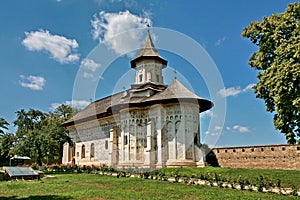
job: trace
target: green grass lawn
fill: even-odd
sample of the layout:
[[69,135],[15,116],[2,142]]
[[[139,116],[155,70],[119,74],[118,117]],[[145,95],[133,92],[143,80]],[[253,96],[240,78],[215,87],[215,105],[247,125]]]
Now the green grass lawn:
[[16,181],[0,182],[0,199],[84,199],[159,199],[230,199],[299,199],[296,197],[246,191],[242,191],[222,188],[203,186],[186,185],[179,183],[173,183],[154,180],[147,180],[139,178],[119,178],[107,176],[88,174],[61,174],[56,176],[56,178],[44,178],[39,181],[38,180],[28,181]]
[[[296,188],[300,189],[300,171],[290,170],[279,170],[265,169],[267,170],[259,169],[240,169],[226,168],[210,167],[206,167],[204,168],[177,168],[178,171],[180,175],[185,175],[190,176],[193,174],[197,175],[201,173],[208,173],[212,174],[216,173],[220,175],[229,179],[236,177],[234,178],[236,178],[240,176],[246,179],[250,180],[250,182],[255,182],[257,178],[261,176],[265,177],[265,178],[274,182],[277,182],[279,178],[282,187],[290,188],[293,184]],[[167,175],[169,175],[177,169],[168,168],[162,168],[164,169],[160,169],[160,171],[164,171]]]

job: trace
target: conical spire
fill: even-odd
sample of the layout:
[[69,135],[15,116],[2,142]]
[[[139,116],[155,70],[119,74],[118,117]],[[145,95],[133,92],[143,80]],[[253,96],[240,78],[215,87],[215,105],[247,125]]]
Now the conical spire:
[[141,50],[137,56],[136,57],[136,58],[131,61],[131,67],[134,68],[136,67],[136,62],[143,59],[144,58],[150,58],[161,61],[165,66],[167,63],[167,61],[161,56],[159,54],[153,43],[152,39],[151,38],[149,30],[147,32],[146,38],[144,42],[144,44]]

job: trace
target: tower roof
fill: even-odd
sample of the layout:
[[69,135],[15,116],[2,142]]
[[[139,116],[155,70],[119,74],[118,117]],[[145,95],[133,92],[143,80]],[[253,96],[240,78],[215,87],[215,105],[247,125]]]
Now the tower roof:
[[147,58],[147,59],[151,58],[150,59],[158,60],[163,63],[161,64],[167,65],[167,60],[166,60],[161,56],[159,54],[157,50],[154,45],[149,32],[148,30],[144,44],[138,55],[137,54],[136,58],[131,61],[131,67],[134,68],[136,67],[136,62],[143,59]]

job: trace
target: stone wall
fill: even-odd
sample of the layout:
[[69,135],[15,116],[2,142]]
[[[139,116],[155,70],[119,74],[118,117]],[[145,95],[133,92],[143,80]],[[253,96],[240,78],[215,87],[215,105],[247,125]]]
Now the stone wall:
[[215,155],[217,160],[220,167],[237,168],[247,168],[270,169],[275,169],[296,170],[300,170],[300,146],[294,145],[265,145],[263,146],[247,146],[231,147],[217,148],[213,148],[212,151]]

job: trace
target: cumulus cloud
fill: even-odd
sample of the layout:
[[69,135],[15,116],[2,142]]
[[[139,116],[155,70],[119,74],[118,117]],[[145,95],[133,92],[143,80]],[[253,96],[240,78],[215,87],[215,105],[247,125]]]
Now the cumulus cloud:
[[250,90],[254,85],[255,84],[250,84],[248,85],[244,88],[243,89],[239,86],[235,87],[225,88],[218,91],[219,94],[223,97],[233,96],[237,96],[238,94],[246,92]]
[[89,101],[81,100],[73,100],[71,101],[66,101],[63,103],[52,103],[51,106],[50,110],[54,110],[59,107],[59,106],[63,104],[68,105],[75,108],[82,109],[89,105],[90,103]]
[[226,127],[227,132],[228,131],[237,131],[241,133],[245,133],[250,131],[249,127],[245,126],[235,125],[232,127],[228,127],[230,126]]
[[53,59],[61,63],[66,63],[75,62],[79,60],[79,56],[76,52],[75,54],[74,52],[79,46],[76,40],[72,39],[69,39],[63,36],[56,35],[52,35],[48,30],[38,30],[40,31],[25,32],[26,37],[22,42],[22,43],[28,50],[33,51],[46,51],[50,53]]
[[216,125],[213,129],[212,131],[206,131],[205,134],[208,135],[213,136],[217,136],[222,135],[222,132],[221,132],[223,128],[224,127]]
[[82,60],[80,66],[84,71],[83,72],[83,77],[89,79],[96,80],[95,73],[94,73],[97,69],[101,67],[101,64],[96,63],[93,59],[85,58],[87,59]]
[[214,113],[210,110],[208,110],[206,111],[201,113],[201,116],[204,118],[206,118],[211,117],[209,118],[214,117]]
[[44,77],[38,76],[34,76],[32,75],[28,76],[20,75],[20,79],[21,79],[19,82],[22,87],[24,87],[28,88],[32,90],[43,90],[43,88],[45,84],[46,81]]
[[86,70],[88,70],[94,72],[100,67],[101,67],[101,65],[97,63],[92,59],[89,59],[87,58],[83,60],[82,59],[80,67]]
[[141,17],[133,14],[128,11],[116,13],[109,13],[102,11],[97,14],[95,14],[91,22],[92,28],[92,35],[94,40],[98,40],[106,45],[112,49],[118,54],[120,55],[124,54],[128,54],[130,50],[135,49],[140,47],[144,39],[144,34],[140,31],[131,31],[126,34],[118,35],[130,30],[147,27],[147,25],[151,25],[153,23],[149,17],[149,13],[146,13],[144,17]]

